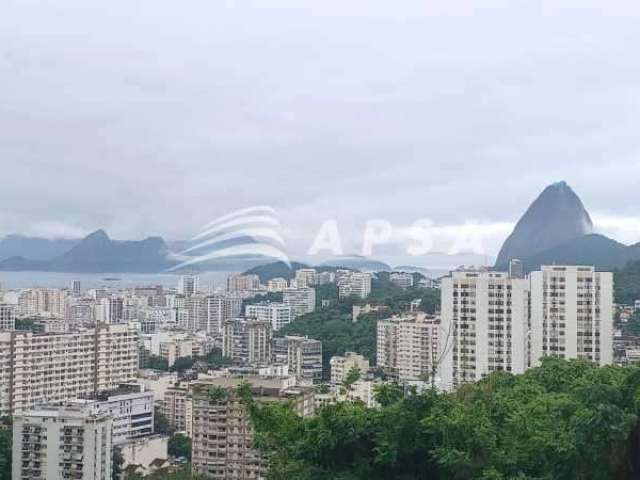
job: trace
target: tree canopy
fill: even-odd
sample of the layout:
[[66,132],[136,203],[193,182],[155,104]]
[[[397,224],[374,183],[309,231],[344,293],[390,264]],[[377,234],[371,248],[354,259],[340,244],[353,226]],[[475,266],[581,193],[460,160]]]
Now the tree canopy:
[[586,361],[551,359],[519,376],[503,372],[494,374],[477,383],[464,386],[453,393],[443,393],[430,389],[420,394],[413,392],[403,397],[398,391],[378,391],[381,408],[369,409],[361,403],[342,403],[322,408],[314,417],[300,418],[289,406],[253,404],[250,409],[256,432],[256,444],[271,461],[270,479],[330,480],[437,479],[478,479],[601,480],[638,478],[640,470],[637,452],[639,447],[640,367],[598,367]]

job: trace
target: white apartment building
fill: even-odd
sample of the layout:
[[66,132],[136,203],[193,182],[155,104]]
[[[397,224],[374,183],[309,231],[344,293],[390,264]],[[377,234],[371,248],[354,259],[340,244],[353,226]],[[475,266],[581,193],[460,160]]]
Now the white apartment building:
[[256,290],[260,288],[260,278],[256,275],[232,275],[227,278],[227,292],[241,292],[245,291]]
[[270,292],[281,292],[288,288],[288,283],[286,279],[278,277],[273,279],[269,280],[267,284],[267,290]]
[[347,352],[342,356],[335,356],[330,359],[330,363],[331,383],[335,385],[342,383],[350,371],[354,368],[358,369],[362,377],[366,376],[369,369],[369,360],[363,356],[353,352]]
[[315,383],[319,383],[322,379],[323,370],[322,361],[322,344],[320,341],[298,336],[286,336],[285,338],[273,338],[273,359],[275,363],[288,365],[290,373],[296,377],[302,384],[307,385]]
[[348,273],[343,273],[338,281],[339,295],[340,298],[347,298],[351,296],[354,296],[365,299],[371,292],[371,287],[372,277],[370,273],[354,272],[349,271]]
[[154,421],[154,392],[145,390],[142,384],[123,384],[116,389],[104,392],[99,392],[93,399],[79,399],[70,401],[69,404],[87,406],[100,413],[108,414],[112,419],[112,440],[114,445],[120,445],[132,439],[153,435]]
[[215,295],[206,297],[207,305],[207,324],[205,330],[210,334],[221,334],[223,323],[241,315],[243,298],[235,295]]
[[0,332],[0,412],[0,416],[19,414],[43,404],[58,405],[73,399],[94,395],[98,392],[113,389],[120,384],[135,380],[138,372],[138,357],[139,347],[138,332],[125,325],[108,325],[93,329],[81,330],[76,332],[35,334],[31,332]]
[[26,412],[14,418],[13,435],[13,457],[12,476],[13,480],[65,480],[70,479],[93,480],[111,480],[112,458],[112,421],[109,415],[81,406],[53,407],[48,406]]
[[441,304],[442,328],[439,337],[440,364],[438,369],[444,389],[453,389],[463,383],[476,381],[495,371],[503,370],[514,373],[523,373],[528,366],[528,330],[529,284],[526,279],[512,278],[505,272],[474,271],[455,271],[441,280]]
[[439,340],[440,318],[420,312],[378,321],[377,328],[377,366],[383,369],[401,381],[432,379],[439,357]]
[[294,289],[288,289],[283,292],[283,303],[287,306],[292,307],[294,318],[314,311],[316,304],[316,292],[314,288],[298,288]]
[[223,327],[222,355],[231,358],[235,361],[252,365],[263,364],[269,363],[271,359],[272,326],[270,321],[266,321],[251,319],[244,319],[243,318],[226,321]]
[[288,324],[294,319],[293,308],[283,303],[276,303],[264,302],[262,303],[247,305],[245,308],[245,317],[270,322],[272,326],[272,330],[276,331]]
[[305,268],[296,270],[295,275],[295,282],[296,288],[306,288],[316,286],[318,283],[318,274],[316,270],[312,268]]
[[613,274],[609,272],[596,272],[593,266],[541,266],[541,271],[535,271],[530,273],[531,291],[531,366],[537,366],[543,356],[556,356],[562,358],[584,358],[602,365],[613,363]]
[[46,315],[64,317],[65,313],[66,299],[67,294],[66,290],[46,288],[37,288],[33,289],[28,289],[21,292],[18,299],[18,314],[25,316],[29,316]]
[[390,274],[390,281],[401,288],[408,288],[412,287],[414,283],[414,279],[413,274],[405,272],[394,272]]
[[16,310],[14,305],[4,304],[0,304],[0,331],[11,331],[15,329],[15,310]]
[[182,295],[188,296],[197,294],[199,290],[199,285],[200,281],[198,276],[192,275],[184,275],[179,278],[178,293]]

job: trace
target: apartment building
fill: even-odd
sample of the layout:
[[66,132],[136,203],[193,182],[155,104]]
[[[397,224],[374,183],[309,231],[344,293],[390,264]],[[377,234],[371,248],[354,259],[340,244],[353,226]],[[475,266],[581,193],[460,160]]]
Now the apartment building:
[[231,358],[236,362],[254,365],[264,363],[269,363],[271,359],[272,326],[270,321],[240,318],[227,321],[223,327],[223,337],[222,354],[227,357]]
[[256,275],[232,275],[227,278],[227,292],[241,292],[253,290],[256,290],[260,288],[260,278]]
[[359,370],[361,376],[365,376],[369,369],[369,360],[363,356],[353,352],[347,352],[342,356],[335,356],[330,359],[331,383],[335,385],[342,383],[351,370],[355,368]]
[[190,438],[192,435],[192,398],[190,390],[187,386],[176,386],[166,389],[164,397],[159,404],[160,411],[167,420],[170,426],[177,431],[186,433]]
[[339,281],[338,279],[339,297],[342,298],[347,298],[353,296],[360,298],[367,298],[371,292],[371,287],[372,277],[370,273],[354,272],[349,271],[341,274]]
[[399,287],[404,289],[412,287],[414,283],[414,279],[413,274],[404,272],[392,272],[389,277],[391,282]]
[[12,476],[13,480],[65,480],[69,479],[88,480],[111,480],[112,458],[112,421],[110,415],[85,407],[77,406],[54,407],[48,406],[29,411],[15,417],[13,427],[13,455]]
[[16,310],[14,305],[4,304],[0,304],[0,331],[11,331],[15,329],[15,324]]
[[294,317],[293,309],[291,306],[281,303],[262,302],[262,303],[247,305],[245,308],[245,317],[256,319],[262,321],[267,321],[271,323],[273,331],[277,331],[292,321]]
[[267,290],[270,292],[281,292],[288,288],[288,283],[286,279],[278,277],[273,279],[269,280],[267,284]]
[[295,275],[295,282],[296,288],[304,288],[313,287],[318,284],[318,274],[316,270],[312,268],[305,268],[296,270]]
[[207,333],[216,335],[221,333],[224,322],[240,316],[242,311],[242,298],[236,295],[213,295],[207,297],[207,325],[205,329]]
[[257,402],[273,402],[281,401],[292,402],[297,412],[302,415],[309,415],[314,412],[315,406],[313,389],[292,387],[290,379],[240,378],[222,378],[195,382],[192,387],[193,395],[193,413],[192,466],[194,473],[213,480],[241,479],[246,480],[257,480],[265,477],[267,466],[265,459],[253,446],[253,429],[244,405],[238,395],[238,387],[244,382],[248,383]]
[[65,290],[45,288],[36,288],[34,289],[28,289],[21,292],[18,299],[18,314],[25,316],[50,315],[64,317],[65,315],[66,298],[67,294]]
[[540,271],[535,271],[530,273],[531,291],[531,366],[538,365],[543,356],[556,356],[562,358],[581,358],[590,360],[602,365],[613,363],[613,274],[609,272],[596,272],[593,266],[542,266]]
[[314,288],[299,288],[293,289],[289,288],[283,292],[283,303],[287,306],[291,307],[293,312],[294,318],[314,311],[316,306],[316,292]]
[[136,379],[138,371],[138,333],[126,325],[104,325],[97,328],[62,333],[0,332],[0,416],[20,414],[41,404],[58,405],[73,399],[94,395],[98,392],[113,389],[120,385]]
[[301,384],[307,385],[321,382],[323,373],[322,358],[322,343],[317,340],[296,336],[286,336],[285,338],[273,338],[273,359],[275,363],[288,365],[290,374],[295,376]]
[[440,318],[420,312],[410,314],[378,321],[377,326],[377,366],[383,369],[392,376],[401,381],[420,380],[432,379],[439,357],[438,343],[439,339]]
[[463,383],[476,381],[493,372],[502,370],[514,373],[523,373],[528,366],[528,331],[529,285],[527,279],[511,278],[508,273],[470,270],[462,270],[453,272],[441,280],[441,299],[442,327],[439,337],[440,364],[438,369],[444,388],[452,389]]
[[154,392],[145,390],[143,385],[134,383],[121,385],[110,391],[100,392],[91,399],[82,399],[72,400],[68,404],[86,406],[100,413],[108,414],[112,419],[112,440],[114,445],[121,445],[131,440],[152,435],[154,431]]
[[198,276],[194,275],[184,275],[179,278],[178,293],[185,296],[194,295],[198,293],[200,280]]

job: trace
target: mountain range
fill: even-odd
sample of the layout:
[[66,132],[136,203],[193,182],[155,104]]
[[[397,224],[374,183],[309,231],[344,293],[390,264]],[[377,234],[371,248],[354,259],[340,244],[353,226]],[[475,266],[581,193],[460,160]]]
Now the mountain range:
[[511,259],[518,258],[523,262],[526,272],[537,269],[542,265],[561,264],[593,265],[600,270],[609,270],[621,268],[631,261],[640,259],[640,243],[628,246],[595,232],[591,219],[581,200],[566,182],[558,182],[546,187],[530,206],[517,223],[513,231],[503,244],[495,264],[495,269],[506,270]]

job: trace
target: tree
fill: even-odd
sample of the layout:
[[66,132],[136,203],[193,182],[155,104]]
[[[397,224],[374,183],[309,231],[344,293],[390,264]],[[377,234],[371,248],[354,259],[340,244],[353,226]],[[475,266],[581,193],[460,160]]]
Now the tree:
[[120,480],[123,473],[124,458],[121,451],[119,447],[113,447],[112,464],[112,480]]
[[168,361],[164,358],[153,354],[149,354],[144,357],[143,368],[166,371],[169,369],[168,365]]
[[180,433],[176,433],[169,439],[168,446],[168,453],[174,457],[184,457],[191,461],[192,443],[190,438]]
[[361,372],[358,366],[353,366],[347,373],[347,374],[343,380],[342,386],[348,390],[350,390],[352,385],[358,381],[361,377]]
[[171,435],[174,433],[174,429],[170,425],[168,419],[162,414],[157,406],[154,409],[154,431],[156,434]]
[[177,358],[172,366],[170,367],[170,371],[184,372],[184,371],[192,368],[196,360],[190,356],[188,357],[183,357]]
[[7,417],[0,418],[0,480],[11,480],[12,472],[12,423],[11,419]]

